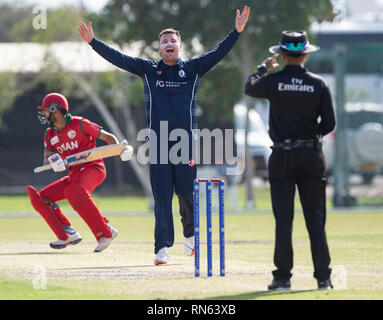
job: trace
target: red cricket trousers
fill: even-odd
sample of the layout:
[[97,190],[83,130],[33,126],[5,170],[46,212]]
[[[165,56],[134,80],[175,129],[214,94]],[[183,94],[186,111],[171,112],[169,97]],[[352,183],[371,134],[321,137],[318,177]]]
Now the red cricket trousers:
[[[108,219],[103,217],[93,200],[91,194],[92,191],[103,182],[106,176],[106,170],[92,165],[73,169],[69,173],[69,175],[62,178],[43,188],[39,193],[41,197],[50,207],[55,215],[62,225],[70,225],[69,221],[65,216],[60,208],[55,203],[66,198],[73,208],[82,218],[87,224],[96,238],[97,240],[102,237],[112,237],[111,232],[107,225]],[[56,234],[57,234],[57,230],[53,230]]]

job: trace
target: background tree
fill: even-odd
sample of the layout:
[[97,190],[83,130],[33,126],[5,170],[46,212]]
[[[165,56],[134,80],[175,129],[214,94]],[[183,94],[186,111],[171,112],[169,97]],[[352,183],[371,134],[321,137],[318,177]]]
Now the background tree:
[[[24,21],[32,12],[32,6],[25,5],[23,6],[15,4],[0,3],[0,42],[14,42],[16,37],[12,34],[12,30],[17,24],[16,22]],[[31,27],[31,21],[30,24]]]
[[[78,8],[74,8],[66,7],[48,10],[47,16],[48,20],[48,26],[55,26],[44,30],[36,30],[32,28],[33,12],[33,5],[26,5],[20,1],[16,1],[12,4],[0,3],[0,42],[33,42],[48,43],[54,41],[67,41],[74,40],[78,41],[77,32],[74,26],[83,18],[83,12]],[[56,68],[53,56],[47,52],[46,59],[47,66],[51,64],[51,67],[44,68],[40,74],[30,82],[26,83],[17,74],[9,72],[0,73],[0,130],[6,130],[6,125],[2,120],[5,113],[11,110],[16,98],[21,94],[42,81],[47,84],[49,90],[54,84],[63,88],[65,94],[72,90],[69,85],[71,81],[68,75],[63,72],[46,72],[49,70]],[[65,23],[57,23],[57,21],[65,21]]]
[[34,29],[32,22],[36,15],[33,11],[34,6],[26,4],[20,1],[14,1],[12,4],[8,3],[0,3],[0,42],[34,42],[47,43],[57,41],[79,41],[77,34],[76,26],[81,19],[88,13],[83,7],[79,6],[72,7],[66,6],[55,8],[48,8],[46,14],[47,29]]
[[11,35],[15,41],[21,41],[45,43],[65,41],[78,41],[77,32],[75,27],[77,23],[83,19],[85,12],[80,8],[66,6],[53,9],[48,9],[46,13],[46,29],[34,29],[32,26],[32,21],[35,16],[31,7],[27,15],[17,23],[14,24],[10,32]]
[[6,123],[2,120],[2,116],[11,109],[15,100],[20,93],[21,95],[21,91],[18,84],[17,77],[13,73],[7,72],[3,72],[5,73],[0,73],[0,130],[6,130],[7,128]]

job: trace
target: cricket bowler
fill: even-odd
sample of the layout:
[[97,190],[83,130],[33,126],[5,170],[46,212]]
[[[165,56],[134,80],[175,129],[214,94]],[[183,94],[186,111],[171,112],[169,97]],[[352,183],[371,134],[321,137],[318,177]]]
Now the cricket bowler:
[[155,265],[166,264],[169,259],[168,248],[174,245],[174,227],[172,207],[172,202],[174,191],[178,196],[184,240],[184,253],[189,256],[194,255],[194,224],[193,201],[193,181],[196,177],[197,169],[190,149],[186,163],[172,163],[168,152],[178,141],[169,141],[161,137],[161,124],[166,123],[168,134],[174,130],[178,130],[186,133],[188,142],[184,149],[188,150],[197,140],[197,100],[199,84],[202,77],[225,57],[235,45],[249,18],[250,10],[249,6],[244,6],[242,12],[236,9],[235,26],[227,36],[214,50],[195,58],[185,61],[180,58],[180,54],[182,47],[180,31],[170,28],[162,30],[158,36],[158,50],[162,58],[158,61],[133,57],[124,54],[110,47],[94,37],[92,23],[81,22],[78,29],[80,37],[90,45],[95,52],[114,65],[138,76],[142,79],[144,86],[145,106],[149,143],[157,146],[157,155],[161,155],[161,151],[165,152],[165,162],[158,158],[156,163],[150,162],[150,178],[154,201],[155,226],[154,235],[155,241],[154,245]]

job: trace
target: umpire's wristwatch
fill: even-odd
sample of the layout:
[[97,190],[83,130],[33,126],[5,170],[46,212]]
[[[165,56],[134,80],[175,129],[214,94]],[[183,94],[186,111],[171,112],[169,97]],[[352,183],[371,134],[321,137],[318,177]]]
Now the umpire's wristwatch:
[[257,66],[257,72],[263,75],[264,74],[267,72],[267,68],[266,64],[263,63]]

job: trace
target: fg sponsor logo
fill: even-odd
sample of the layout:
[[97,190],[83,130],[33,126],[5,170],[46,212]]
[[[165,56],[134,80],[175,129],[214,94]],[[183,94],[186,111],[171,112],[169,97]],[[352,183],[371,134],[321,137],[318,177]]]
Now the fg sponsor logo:
[[157,80],[156,83],[156,87],[161,87],[161,88],[165,86],[165,81],[159,80]]
[[156,83],[156,87],[165,88],[163,87],[170,88],[179,87],[187,84],[187,81],[181,82],[169,81],[157,80]]

